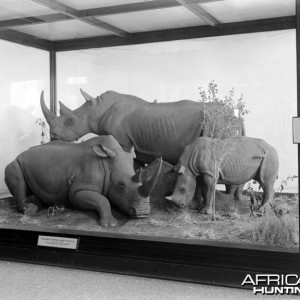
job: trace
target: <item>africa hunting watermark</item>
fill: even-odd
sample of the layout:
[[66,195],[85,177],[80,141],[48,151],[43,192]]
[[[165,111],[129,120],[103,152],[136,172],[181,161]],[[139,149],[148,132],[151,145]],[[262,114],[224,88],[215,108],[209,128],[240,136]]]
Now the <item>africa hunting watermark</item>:
[[257,274],[252,276],[249,274],[247,274],[241,285],[243,286],[248,285],[253,285],[253,294],[274,295],[300,295],[300,276],[296,274],[278,275],[280,274]]

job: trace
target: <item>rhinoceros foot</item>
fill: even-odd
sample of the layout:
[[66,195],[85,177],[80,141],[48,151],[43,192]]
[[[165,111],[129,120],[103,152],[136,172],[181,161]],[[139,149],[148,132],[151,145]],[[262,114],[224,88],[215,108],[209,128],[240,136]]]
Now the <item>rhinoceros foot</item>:
[[99,221],[100,226],[105,228],[110,227],[116,227],[118,225],[118,221],[112,216],[107,216],[109,217],[101,218]]
[[259,213],[264,214],[272,212],[271,206],[269,205],[256,205],[258,206],[254,206],[254,211],[258,212]]
[[202,214],[206,214],[211,215],[213,212],[214,211],[210,208],[203,207],[200,209],[200,213]]
[[38,206],[32,203],[28,203],[30,204],[26,204],[25,208],[24,206],[24,210],[23,214],[26,215],[34,215],[36,214],[38,210]]

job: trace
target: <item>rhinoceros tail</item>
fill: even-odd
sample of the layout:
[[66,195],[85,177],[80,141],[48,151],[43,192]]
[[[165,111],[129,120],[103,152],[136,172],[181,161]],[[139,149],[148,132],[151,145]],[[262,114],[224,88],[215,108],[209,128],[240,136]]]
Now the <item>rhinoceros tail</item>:
[[74,173],[73,175],[68,178],[67,182],[67,186],[71,186],[76,176]]
[[256,155],[251,158],[255,159],[263,159],[266,155],[265,151],[264,153]]

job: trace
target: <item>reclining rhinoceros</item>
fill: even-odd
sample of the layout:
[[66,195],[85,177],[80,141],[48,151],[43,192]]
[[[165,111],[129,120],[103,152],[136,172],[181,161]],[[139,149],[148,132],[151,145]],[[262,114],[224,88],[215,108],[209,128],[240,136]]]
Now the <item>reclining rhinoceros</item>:
[[[136,153],[137,161],[144,163],[148,163],[159,157],[172,165],[176,164],[186,145],[190,144],[197,137],[203,135],[204,123],[208,124],[211,120],[211,111],[214,106],[210,103],[205,104],[205,111],[203,104],[189,100],[183,100],[175,102],[165,103],[151,103],[134,96],[122,94],[112,91],[106,92],[95,98],[80,90],[86,101],[83,105],[72,111],[60,102],[60,117],[56,117],[45,105],[43,93],[41,95],[41,107],[45,117],[50,126],[50,130],[51,138],[67,141],[73,141],[88,133],[94,133],[100,135],[105,135],[109,134],[113,135],[126,152],[134,146]],[[244,135],[244,125],[241,121],[241,135]],[[239,194],[238,198],[242,198]]]
[[[252,179],[259,182],[264,192],[263,199],[261,206],[262,208],[273,196],[274,184],[278,175],[279,164],[277,151],[265,141],[261,139],[246,137],[240,137],[233,151],[227,152],[223,160],[223,166],[220,171],[218,177],[218,183],[229,184],[243,184]],[[211,138],[205,137],[200,137],[185,148],[185,149],[174,169],[176,173],[176,183],[174,191],[171,196],[166,197],[167,200],[171,201],[176,205],[180,207],[186,206],[194,197],[199,200],[201,208],[200,212],[210,214],[212,211],[212,203],[214,188],[214,182],[215,162],[212,153]],[[199,180],[202,188],[203,198],[203,203],[201,203],[202,195],[195,195],[196,180]]]
[[102,227],[113,227],[117,225],[117,220],[112,216],[110,202],[132,217],[138,218],[146,216],[150,212],[149,195],[154,185],[161,167],[161,161],[151,178],[146,182],[142,184],[141,179],[141,171],[135,173],[133,167],[134,153],[125,152],[112,136],[99,136],[78,144],[56,141],[30,148],[22,153],[11,163],[5,168],[5,182],[16,201],[18,210],[23,214],[28,204],[25,197],[33,195],[43,204],[47,206],[68,206],[82,210],[96,210],[100,217],[99,222]]

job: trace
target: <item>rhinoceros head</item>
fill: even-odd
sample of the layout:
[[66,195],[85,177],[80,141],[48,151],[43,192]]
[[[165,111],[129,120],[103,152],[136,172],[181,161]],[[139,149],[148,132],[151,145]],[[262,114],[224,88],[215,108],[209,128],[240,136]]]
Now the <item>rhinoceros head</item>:
[[173,172],[175,172],[176,176],[176,182],[174,190],[172,195],[165,198],[175,204],[178,207],[182,208],[186,206],[190,203],[193,198],[195,192],[196,184],[196,177],[183,165],[178,165],[173,168]]
[[60,116],[58,117],[53,113],[49,110],[45,104],[44,97],[44,92],[41,93],[40,102],[42,111],[44,115],[46,120],[50,127],[50,134],[51,140],[61,140],[70,142],[78,139],[88,133],[93,132],[91,128],[92,118],[92,114],[95,104],[95,99],[83,91],[81,90],[82,94],[86,100],[86,102],[78,108],[73,111],[60,102]]
[[97,155],[104,159],[106,159],[110,170],[109,174],[110,174],[107,185],[107,196],[110,202],[132,217],[136,218],[140,218],[144,217],[150,213],[150,209],[149,196],[155,184],[161,169],[162,159],[158,160],[156,169],[150,179],[145,182],[142,182],[141,177],[141,169],[135,173],[133,166],[133,160],[135,156],[133,152],[129,153],[122,151],[117,151],[111,150],[99,144],[93,146],[93,149]]

